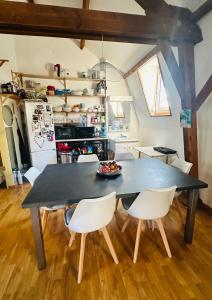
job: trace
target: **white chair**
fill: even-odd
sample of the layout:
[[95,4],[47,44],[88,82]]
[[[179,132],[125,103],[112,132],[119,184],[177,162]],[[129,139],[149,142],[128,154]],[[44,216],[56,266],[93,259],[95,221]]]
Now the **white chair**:
[[132,153],[128,152],[124,153],[115,153],[115,154],[114,160],[120,161],[121,160],[133,160],[135,159]]
[[156,223],[160,232],[163,242],[167,252],[168,256],[171,257],[171,253],[165,232],[163,226],[162,219],[168,212],[173,201],[174,195],[177,186],[173,186],[173,187],[161,189],[149,189],[141,192],[132,204],[127,210],[128,216],[122,228],[122,232],[124,232],[126,228],[129,223],[131,217],[138,219],[138,224],[137,229],[135,246],[134,251],[133,262],[136,263],[137,259],[142,225],[144,225],[144,220],[151,221]]
[[[193,165],[192,163],[185,161],[181,159],[177,158],[170,164],[171,166],[176,168],[182,171],[184,173],[188,175]],[[182,192],[175,192],[175,196],[174,197],[176,201],[174,201],[175,206],[178,212],[178,214],[180,218],[182,223],[184,222],[184,218],[181,211],[181,208],[178,197],[180,196]]]
[[95,154],[91,154],[87,155],[79,155],[78,158],[77,162],[79,163],[88,162],[98,162],[99,160],[97,155]]
[[[115,153],[114,160],[117,161],[132,160],[136,159],[135,158],[132,153],[128,152],[124,153]],[[119,198],[118,200],[117,198],[116,207],[116,211],[119,205],[120,200],[121,202],[121,198]]]
[[171,166],[176,168],[180,170],[184,173],[189,174],[190,171],[193,165],[193,164],[184,160],[178,158],[176,159],[170,164]]
[[80,233],[81,235],[80,257],[79,261],[78,282],[79,284],[82,278],[83,266],[85,246],[86,237],[88,233],[93,232],[98,230],[102,232],[111,254],[115,263],[118,264],[118,259],[111,241],[106,227],[111,221],[115,210],[116,193],[114,192],[110,194],[100,198],[92,199],[85,199],[81,200],[75,209],[73,208],[66,210],[64,217],[65,224],[69,229],[71,236],[69,243],[70,248],[75,238],[76,233]]
[[[41,207],[42,211],[43,209],[42,224],[42,228],[44,232],[46,222],[47,222],[48,215],[50,211],[53,211],[64,208],[66,207],[63,205],[57,205],[59,206],[45,207]],[[33,167],[31,167],[24,175],[25,178],[30,182],[31,186],[33,186],[35,181],[41,173],[37,168]]]

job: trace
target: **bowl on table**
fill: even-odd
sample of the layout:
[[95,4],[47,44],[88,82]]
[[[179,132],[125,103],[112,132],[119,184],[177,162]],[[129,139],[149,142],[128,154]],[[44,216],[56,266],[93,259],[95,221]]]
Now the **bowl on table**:
[[113,178],[118,176],[122,174],[121,173],[122,167],[121,166],[116,163],[118,162],[113,161],[111,162],[101,162],[97,171],[97,174],[101,176],[106,177]]

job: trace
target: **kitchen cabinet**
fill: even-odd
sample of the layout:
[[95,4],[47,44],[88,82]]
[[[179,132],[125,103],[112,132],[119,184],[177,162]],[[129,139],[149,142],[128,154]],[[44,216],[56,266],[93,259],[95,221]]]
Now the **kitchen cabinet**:
[[116,138],[118,139],[110,139],[109,145],[109,149],[113,151],[115,155],[115,153],[128,153],[128,152],[132,153],[135,158],[138,158],[138,151],[134,149],[136,148],[134,147],[139,147],[140,145],[140,143],[138,139],[126,138],[125,139],[121,138]]

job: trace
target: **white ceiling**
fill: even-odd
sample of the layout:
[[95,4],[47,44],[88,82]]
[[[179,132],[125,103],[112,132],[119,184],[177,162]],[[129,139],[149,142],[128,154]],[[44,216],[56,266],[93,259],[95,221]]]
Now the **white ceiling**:
[[[144,14],[144,12],[142,8],[133,0],[90,0],[90,9],[109,11],[128,13],[137,14]],[[40,4],[54,5],[68,7],[82,8],[82,6],[83,0],[34,0],[35,3]],[[197,8],[203,4],[206,0],[166,0],[167,3],[173,5],[190,8],[189,9],[192,11],[196,10]],[[6,1],[28,2],[27,0],[8,0]]]
[[[103,56],[118,68],[124,72],[126,72],[133,66],[147,53],[154,47],[151,45],[130,44],[126,43],[105,42],[103,44]],[[136,1],[132,0],[90,0],[90,9],[118,12],[124,13],[139,14],[144,15],[145,13],[143,9],[138,5]],[[68,7],[82,8],[83,0],[34,0],[36,4],[41,4],[54,5]],[[193,12],[195,10],[205,2],[205,0],[165,0],[169,4],[190,8]],[[101,57],[102,42],[98,41],[86,41],[86,47],[98,57]],[[27,2],[27,0],[15,0],[21,2]]]

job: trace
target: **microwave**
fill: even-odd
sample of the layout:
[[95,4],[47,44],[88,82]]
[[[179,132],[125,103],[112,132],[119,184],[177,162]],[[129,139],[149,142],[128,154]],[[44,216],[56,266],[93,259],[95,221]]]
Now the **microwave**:
[[55,139],[57,140],[61,140],[74,139],[75,137],[75,126],[66,124],[62,125],[55,125]]
[[79,126],[75,127],[75,137],[76,139],[89,138],[93,138],[94,136],[95,131],[95,127],[91,126],[92,127],[77,127]]

